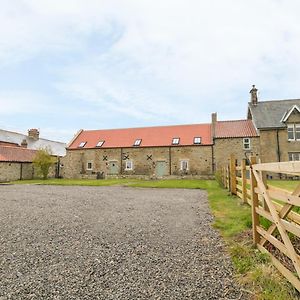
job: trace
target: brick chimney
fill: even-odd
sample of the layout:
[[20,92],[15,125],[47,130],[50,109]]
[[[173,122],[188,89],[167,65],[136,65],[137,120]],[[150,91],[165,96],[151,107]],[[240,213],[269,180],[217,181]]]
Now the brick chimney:
[[216,137],[215,136],[215,132],[217,120],[217,113],[215,112],[211,114],[211,118],[212,130],[212,138]]
[[26,139],[23,139],[21,143],[21,147],[26,148],[27,148],[28,144]]
[[37,129],[32,128],[34,129],[29,129],[28,132],[28,137],[33,138],[31,139],[38,140],[39,138],[39,130]]
[[255,106],[257,105],[258,101],[257,93],[258,89],[254,86],[256,85],[252,85],[252,89],[250,90],[251,98],[251,103]]

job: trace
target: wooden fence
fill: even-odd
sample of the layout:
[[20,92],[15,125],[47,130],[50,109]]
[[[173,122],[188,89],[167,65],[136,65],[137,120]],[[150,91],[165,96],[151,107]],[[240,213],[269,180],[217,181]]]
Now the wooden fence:
[[[237,165],[234,157],[232,155],[229,166],[222,169],[222,177],[224,186],[234,194],[241,198],[243,202],[251,205],[252,215],[252,222],[253,242],[260,251],[269,255],[271,260],[274,265],[293,285],[300,292],[300,213],[300,182],[293,192],[278,188],[267,184],[265,172],[285,174],[296,176],[300,176],[300,162],[261,163],[257,163],[256,158],[252,157],[249,161],[242,160],[241,165]],[[267,224],[266,220],[270,221]]]

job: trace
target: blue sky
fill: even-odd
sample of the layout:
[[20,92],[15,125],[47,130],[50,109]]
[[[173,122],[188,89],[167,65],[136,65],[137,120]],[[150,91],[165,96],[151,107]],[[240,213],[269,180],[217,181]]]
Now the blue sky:
[[255,83],[259,89],[259,98],[265,100],[295,98],[300,98],[300,23],[298,19],[300,2],[295,0],[255,0],[249,1],[227,0],[167,0],[161,1],[151,0],[63,0],[0,0],[0,128],[24,132],[29,128],[39,128],[43,137],[68,142],[79,129],[96,129],[210,122],[210,112],[217,112],[220,120],[245,118],[250,86]]

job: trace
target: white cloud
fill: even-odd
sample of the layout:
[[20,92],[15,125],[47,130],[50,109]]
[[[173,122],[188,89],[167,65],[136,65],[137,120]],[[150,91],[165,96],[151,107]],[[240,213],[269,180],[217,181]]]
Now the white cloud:
[[[256,83],[261,90],[261,97],[266,98],[297,97],[300,92],[299,84],[300,76],[298,66],[300,62],[300,24],[298,20],[300,2],[295,0],[288,1],[260,0],[247,1],[229,0],[225,1],[219,0],[202,1],[196,0],[166,0],[162,1],[138,0],[66,0],[62,1],[46,0],[2,1],[0,15],[2,25],[0,29],[0,66],[22,61],[41,53],[49,54],[63,52],[72,55],[73,51],[80,51],[82,60],[55,67],[57,79],[54,85],[65,95],[86,101],[98,107],[117,114],[145,120],[150,123],[154,120],[186,122],[207,121],[211,111],[221,111],[228,117],[240,117],[242,112],[235,107],[245,107],[251,84]],[[86,44],[89,37],[94,44],[93,38],[105,32],[110,34],[112,23],[118,24],[123,30],[123,34],[103,52],[92,51]]]

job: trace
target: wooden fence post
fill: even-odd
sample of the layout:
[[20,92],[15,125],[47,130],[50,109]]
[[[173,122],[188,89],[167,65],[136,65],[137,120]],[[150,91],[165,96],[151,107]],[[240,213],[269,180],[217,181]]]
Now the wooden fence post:
[[242,197],[243,203],[247,203],[247,186],[246,169],[246,159],[242,159],[241,164],[241,169],[242,185]]
[[232,154],[230,158],[230,190],[232,194],[236,195],[237,190],[236,189],[236,160],[233,154]]
[[231,183],[230,172],[229,163],[226,168],[227,172],[227,188],[230,193],[231,188],[230,190],[230,187]]
[[253,242],[255,245],[259,243],[260,237],[258,233],[256,228],[259,224],[259,216],[256,211],[256,209],[259,205],[258,195],[255,191],[255,189],[257,186],[257,181],[254,175],[252,167],[255,163],[256,165],[256,157],[252,157],[250,158],[251,166],[251,174],[250,178],[251,184],[251,188],[250,186],[251,191],[252,207],[251,205],[252,213],[252,224],[253,238]]

